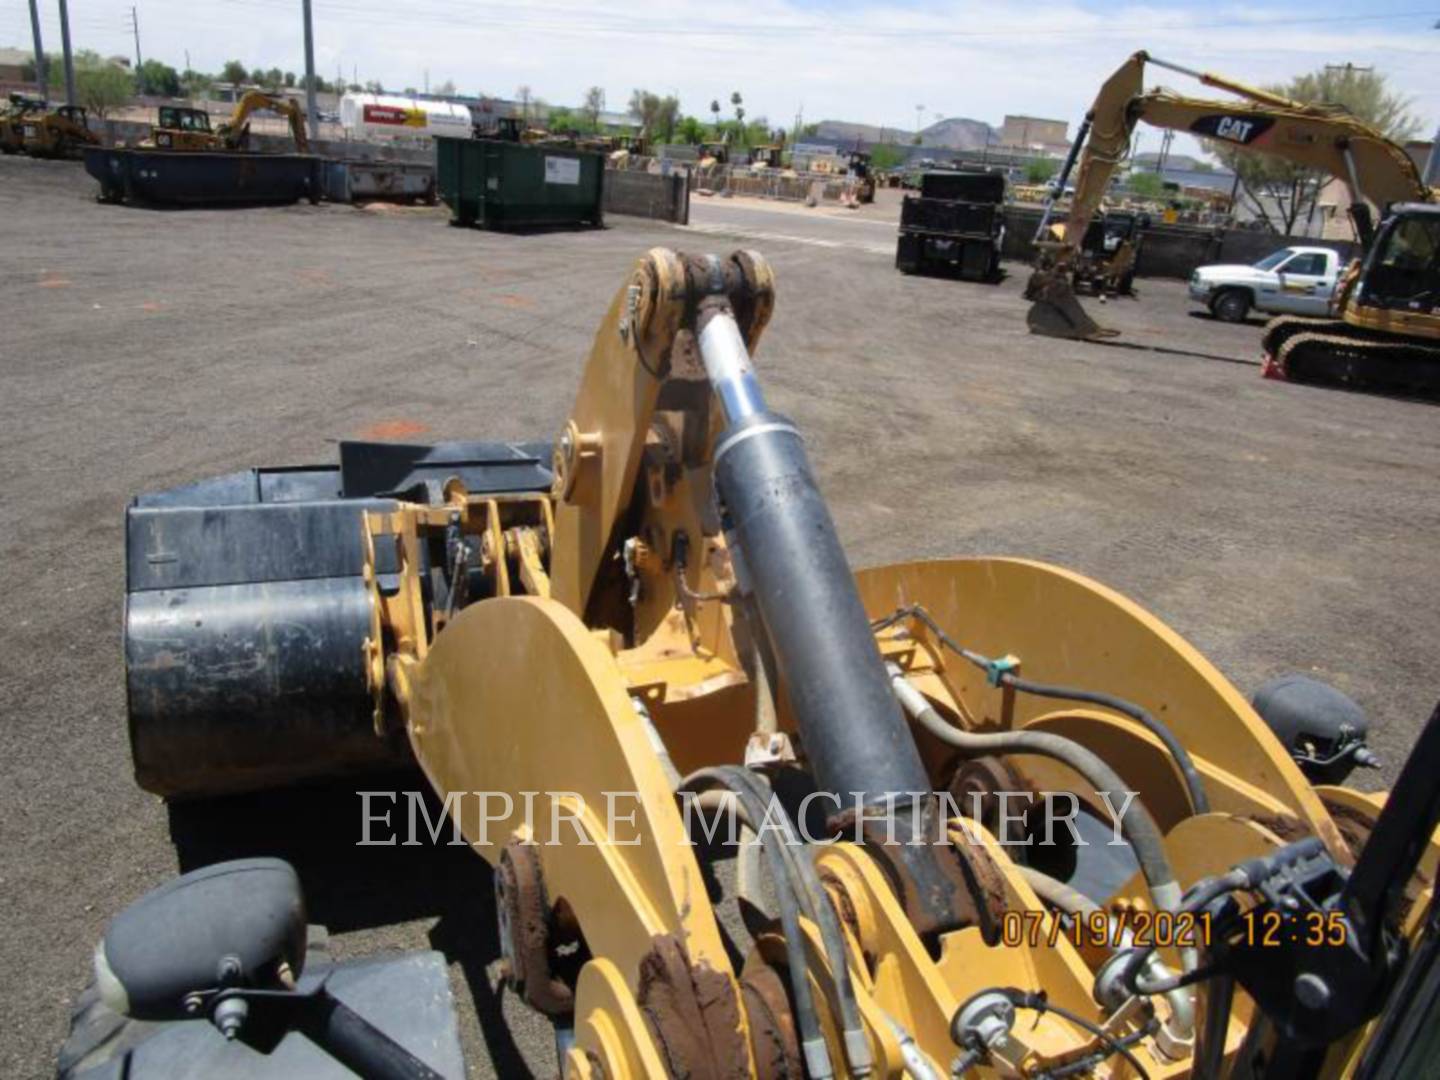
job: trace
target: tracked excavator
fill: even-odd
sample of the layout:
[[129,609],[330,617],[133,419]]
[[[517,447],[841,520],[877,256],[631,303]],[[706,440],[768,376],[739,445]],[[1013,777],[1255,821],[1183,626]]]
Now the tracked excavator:
[[268,110],[287,120],[297,153],[304,154],[309,153],[309,140],[305,130],[304,116],[300,107],[295,101],[289,98],[256,90],[246,92],[239,100],[230,118],[219,126],[215,132],[218,142],[218,148],[230,150],[246,150],[249,145],[251,116],[257,111]]
[[[1263,342],[1265,376],[1431,396],[1440,392],[1440,204],[1403,148],[1337,106],[1302,103],[1217,75],[1193,70],[1137,52],[1103,84],[1062,169],[1060,188],[1079,158],[1074,200],[1057,239],[1048,235],[1049,206],[1036,236],[1039,255],[1025,294],[1032,302],[1027,318],[1032,333],[1084,340],[1102,340],[1117,333],[1096,323],[1081,307],[1070,284],[1080,242],[1115,171],[1124,158],[1137,122],[1188,133],[1249,152],[1269,154],[1341,179],[1350,188],[1350,214],[1362,252],[1337,289],[1331,318],[1281,316],[1268,325]],[[1143,77],[1147,63],[1175,71],[1244,100],[1222,101],[1187,98],[1166,89],[1144,90]],[[1381,212],[1378,227],[1372,206]]]
[[[414,760],[469,846],[493,868],[499,946],[509,990],[553,1023],[565,1077],[1371,1077],[1415,1075],[1440,1016],[1435,828],[1440,811],[1440,712],[1430,720],[1388,799],[1340,786],[1352,766],[1375,763],[1357,705],[1300,676],[1270,683],[1251,702],[1176,632],[1117,592],[1062,567],[1009,557],[915,561],[851,571],[800,430],[767,404],[755,358],[778,299],[773,272],[757,253],[689,257],[657,247],[638,259],[600,322],[573,407],[553,443],[340,444],[338,465],[257,469],[138,497],[128,512],[125,653],[131,746],[139,785],[175,801],[283,785]],[[441,1076],[462,1071],[444,968],[431,957],[318,959],[294,870],[263,857],[193,870],[115,917],[95,953],[96,977],[61,1059],[61,1075],[286,1075]]]

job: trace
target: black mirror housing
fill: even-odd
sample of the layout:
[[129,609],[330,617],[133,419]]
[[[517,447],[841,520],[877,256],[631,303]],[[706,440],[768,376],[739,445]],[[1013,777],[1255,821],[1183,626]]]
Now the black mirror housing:
[[191,995],[226,987],[281,988],[284,968],[292,978],[300,975],[306,948],[306,913],[298,875],[288,863],[274,858],[255,858],[216,864],[184,875],[146,894],[112,920],[95,952],[96,981],[104,1002],[117,1012],[141,1020],[178,1020],[196,1013],[186,1002]]

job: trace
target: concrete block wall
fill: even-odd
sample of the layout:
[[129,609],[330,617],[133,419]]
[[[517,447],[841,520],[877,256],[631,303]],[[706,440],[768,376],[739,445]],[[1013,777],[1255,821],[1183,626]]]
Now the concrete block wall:
[[666,176],[637,171],[606,169],[603,178],[603,208],[605,213],[638,216],[680,224],[688,224],[690,195],[687,176],[682,172]]

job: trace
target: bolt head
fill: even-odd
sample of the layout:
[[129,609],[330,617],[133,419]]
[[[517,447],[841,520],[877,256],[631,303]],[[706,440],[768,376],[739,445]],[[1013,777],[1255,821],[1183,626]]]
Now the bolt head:
[[1312,973],[1303,973],[1296,978],[1293,986],[1296,998],[1304,1008],[1314,1011],[1321,1011],[1328,1007],[1332,994],[1328,983],[1319,975]]

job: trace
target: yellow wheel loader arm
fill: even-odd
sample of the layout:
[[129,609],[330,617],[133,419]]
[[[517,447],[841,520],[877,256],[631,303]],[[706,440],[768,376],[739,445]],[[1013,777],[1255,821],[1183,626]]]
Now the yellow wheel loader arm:
[[[1130,600],[1070,570],[1016,558],[966,558],[849,569],[797,428],[766,405],[755,358],[777,302],[774,274],[757,253],[688,257],[657,247],[637,261],[602,321],[540,487],[534,446],[342,447],[341,475],[316,480],[316,502],[301,502],[308,473],[288,471],[278,527],[315,545],[334,526],[336,552],[302,550],[310,578],[245,584],[234,566],[197,591],[183,507],[172,497],[154,505],[168,560],[155,561],[133,531],[131,564],[165,587],[130,597],[127,636],[133,731],[152,781],[253,785],[272,768],[306,766],[355,719],[375,743],[405,743],[466,841],[492,866],[507,985],[568,1035],[559,1066],[566,1077],[1213,1077],[1263,1057],[1286,1064],[1260,1076],[1343,1075],[1366,1049],[1407,940],[1420,941],[1440,849],[1429,843],[1440,743],[1407,767],[1389,803],[1311,783],[1266,720],[1185,640]],[[333,687],[302,754],[263,744],[251,715],[226,748],[223,709],[236,697],[273,716],[304,695],[307,677]],[[1337,941],[1330,953],[1306,952],[1295,937],[1257,944],[1255,921],[1304,901]],[[203,545],[241,552],[264,500],[230,513],[219,495],[202,497]],[[154,745],[197,727],[203,735],[164,760]],[[352,591],[339,571],[351,543],[363,562]],[[1379,881],[1407,888],[1408,918],[1390,918],[1392,894]],[[351,617],[364,628],[347,653],[316,653],[345,638]],[[224,699],[203,717],[192,712],[215,686]],[[246,672],[216,659],[228,648],[249,657]],[[209,607],[227,587],[238,589],[239,608]]]
[[[1033,302],[1029,320],[1032,332],[1085,339],[1112,336],[1087,316],[1069,288],[1068,273],[1089,222],[1099,207],[1114,173],[1128,152],[1134,128],[1141,121],[1159,128],[1182,131],[1250,152],[1266,154],[1340,178],[1351,189],[1351,211],[1362,244],[1368,244],[1374,226],[1367,202],[1382,210],[1392,202],[1434,202],[1434,191],[1426,186],[1415,163],[1399,145],[1338,107],[1301,103],[1212,74],[1194,71],[1154,58],[1142,51],[1129,58],[1102,86],[1075,142],[1079,153],[1074,195],[1058,241],[1040,240],[1036,267],[1025,293]],[[1165,89],[1144,90],[1143,79],[1147,62],[1189,75],[1204,84],[1239,96],[1240,100],[1208,100],[1182,96]]]
[[[847,761],[829,740],[863,742],[875,732],[825,723],[807,660],[786,634],[810,634],[819,653],[842,648],[839,625],[794,621],[806,607],[803,559],[780,574],[791,590],[777,610],[761,592],[786,554],[784,523],[774,534],[748,530],[813,481],[798,457],[769,474],[794,429],[762,406],[750,360],[775,304],[772,273],[757,255],[691,260],[657,248],[639,262],[602,322],[572,411],[555,444],[552,494],[506,500],[448,485],[441,504],[366,515],[373,616],[368,668],[381,729],[399,724],[440,797],[483,791],[486,802],[451,809],[466,838],[496,869],[513,984],[535,1008],[574,1020],[575,1042],[561,1065],[567,1076],[946,1075],[957,1058],[1002,1075],[1033,1076],[1091,1055],[1096,1076],[1193,1076],[1197,1053],[1228,1063],[1265,1023],[1242,992],[1197,1049],[1200,994],[1187,989],[1096,1004],[1097,977],[1112,954],[1096,927],[1192,926],[1185,942],[1166,929],[1159,970],[1190,971],[1207,933],[1180,916],[1179,891],[1308,836],[1343,865],[1353,857],[1322,800],[1242,696],[1179,636],[1122,596],[1058,567],[1006,559],[951,560],[869,568],[825,595],[855,598],[862,658],[902,681],[947,730],[1019,741],[990,755],[956,747],[914,718],[894,728],[896,760],[918,755],[925,859],[863,827],[835,780],[864,791],[873,767],[892,777],[892,762]],[[929,802],[932,793],[1067,792],[1098,821],[1106,804],[1098,772],[1074,759],[1022,752],[1036,735],[1097,754],[1143,805],[1161,838],[1155,858],[1081,911],[1056,905],[1063,892],[1013,845],[1015,822]],[[790,924],[773,912],[748,948],[728,941],[711,898],[709,852],[695,842],[708,810],[733,809],[758,832],[756,793],[799,773],[822,803],[827,842],[799,846],[793,868],[775,856],[776,887],[798,892]],[[419,553],[454,531],[483,553],[497,594],[443,616],[424,602]],[[1165,720],[1206,798],[1200,807],[1171,749],[1151,728],[1108,706],[1019,693],[945,646],[948,638],[1046,683],[1096,687]],[[1034,1013],[985,1043],[983,1015],[956,1038],[960,1015],[999,986]],[[591,959],[565,977],[546,962],[563,939]],[[749,494],[731,472],[749,444],[762,492]],[[812,518],[802,551],[824,563],[824,517]],[[398,552],[399,586],[384,589],[376,560],[388,548]],[[525,800],[550,792],[539,814]]]

